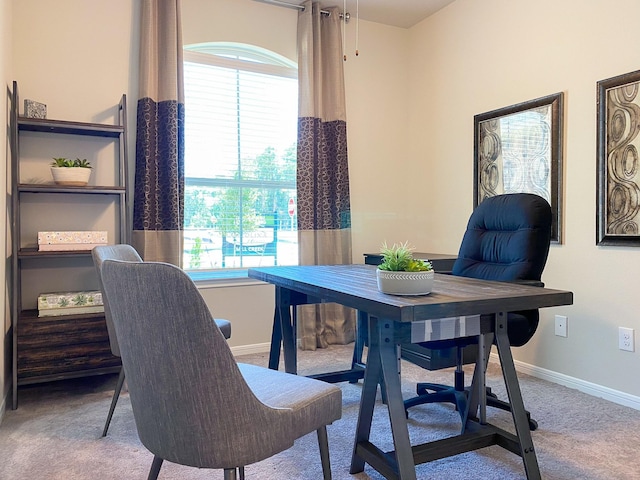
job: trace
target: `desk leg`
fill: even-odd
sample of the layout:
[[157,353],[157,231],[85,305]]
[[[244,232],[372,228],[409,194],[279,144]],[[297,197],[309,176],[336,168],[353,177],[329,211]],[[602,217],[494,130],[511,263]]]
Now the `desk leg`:
[[[482,424],[486,424],[486,371],[491,347],[494,337],[493,332],[479,336],[478,349],[470,393],[467,404],[467,419],[473,419]],[[465,429],[463,425],[463,433]]]
[[486,423],[486,373],[487,364],[485,360],[488,356],[487,345],[490,347],[491,343],[487,343],[487,335],[480,335],[478,341],[478,352],[476,362],[482,367],[478,369],[478,383],[476,391],[477,391],[479,398],[479,423],[485,425]]
[[517,436],[520,442],[521,452],[527,479],[532,480],[539,480],[541,477],[522,397],[510,348],[506,325],[507,314],[500,314],[497,319],[496,326],[495,339],[511,408]]
[[395,450],[396,463],[399,480],[416,480],[415,465],[410,441],[401,389],[400,376],[398,371],[397,346],[394,336],[394,327],[393,322],[389,322],[370,316],[369,323],[370,342],[356,435],[350,473],[354,474],[363,471],[365,461],[357,453],[358,442],[367,442],[369,438],[377,385],[382,377],[381,387],[386,398]]
[[[378,384],[381,376],[381,365],[379,343],[377,335],[369,335],[369,347],[360,402],[359,414],[357,424],[351,463],[350,472],[352,474],[363,472],[365,463],[364,459],[357,454],[357,450],[359,442],[367,442],[370,436],[371,424],[373,415]],[[377,319],[374,317],[369,317],[369,333],[373,332],[373,324],[377,325]]]
[[282,344],[284,356],[285,370],[287,373],[297,374],[297,358],[296,337],[294,329],[295,326],[291,314],[291,291],[282,287],[276,286],[276,302],[269,361],[269,368],[278,370],[280,344]]
[[381,384],[383,395],[386,399],[394,443],[399,479],[404,480],[416,480],[415,464],[407,425],[406,416],[401,390],[400,375],[398,365],[398,346],[394,338],[394,326],[392,322],[379,321],[378,329],[380,338],[379,343],[382,374],[383,380]]
[[362,364],[362,358],[366,341],[368,334],[368,315],[365,311],[357,311],[356,335],[352,360],[352,369],[356,367],[357,365]]
[[274,315],[272,333],[270,349],[269,358],[268,368],[276,370],[279,368],[280,352],[282,344],[282,330],[279,310],[277,305],[274,311]]

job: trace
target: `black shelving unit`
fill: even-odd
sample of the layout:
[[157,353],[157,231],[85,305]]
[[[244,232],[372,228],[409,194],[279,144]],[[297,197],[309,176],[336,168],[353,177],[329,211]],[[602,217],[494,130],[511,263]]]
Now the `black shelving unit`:
[[[120,359],[111,354],[104,314],[91,314],[38,317],[37,310],[23,308],[23,269],[31,265],[52,265],[51,270],[64,269],[65,262],[83,261],[86,265],[91,265],[91,251],[41,251],[29,244],[29,239],[22,238],[21,227],[22,212],[21,207],[26,198],[36,204],[41,197],[44,201],[50,195],[64,195],[80,203],[94,195],[107,196],[113,204],[119,230],[112,243],[130,243],[131,229],[128,217],[128,203],[130,196],[128,180],[126,108],[126,95],[123,95],[118,105],[118,119],[116,124],[105,124],[31,118],[19,116],[19,99],[17,82],[13,82],[10,128],[11,166],[11,190],[12,283],[11,302],[13,353],[12,369],[13,375],[13,409],[18,407],[18,387],[22,385],[115,372],[119,371]],[[113,185],[64,186],[55,184],[21,183],[20,169],[21,165],[20,146],[22,132],[38,132],[42,134],[99,137],[111,139],[119,145],[115,150],[117,167]],[[87,230],[84,225],[79,224],[76,230]]]

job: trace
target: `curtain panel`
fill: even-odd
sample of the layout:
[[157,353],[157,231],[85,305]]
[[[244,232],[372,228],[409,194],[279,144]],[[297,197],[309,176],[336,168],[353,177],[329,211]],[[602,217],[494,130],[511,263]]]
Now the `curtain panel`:
[[163,261],[182,267],[184,203],[184,110],[183,55],[180,8],[180,0],[142,0],[141,12],[140,39],[139,97],[137,109],[136,156],[133,219],[133,244],[145,261]]
[[[298,53],[299,109],[297,169],[297,207],[299,250],[299,260],[301,265],[330,264],[352,264],[350,206],[346,122],[342,42],[339,13],[336,8],[322,9],[331,12],[328,16],[321,14],[321,4],[307,0],[298,18]],[[300,348],[308,350],[326,347],[330,344],[347,344],[355,339],[355,310],[334,304],[298,306],[298,338]]]

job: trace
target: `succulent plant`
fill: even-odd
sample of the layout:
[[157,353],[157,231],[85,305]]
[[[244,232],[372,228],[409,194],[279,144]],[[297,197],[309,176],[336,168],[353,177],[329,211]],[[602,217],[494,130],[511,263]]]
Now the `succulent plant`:
[[57,158],[54,157],[51,166],[58,167],[63,167],[70,168],[74,167],[87,168],[92,168],[90,164],[86,159],[82,159],[76,158],[75,160],[71,160],[63,157]]
[[433,269],[430,262],[413,258],[413,248],[409,246],[408,242],[396,244],[396,243],[389,247],[385,241],[381,247],[381,253],[383,258],[382,263],[377,267],[381,270],[392,271],[407,271],[412,272],[425,271],[429,271]]

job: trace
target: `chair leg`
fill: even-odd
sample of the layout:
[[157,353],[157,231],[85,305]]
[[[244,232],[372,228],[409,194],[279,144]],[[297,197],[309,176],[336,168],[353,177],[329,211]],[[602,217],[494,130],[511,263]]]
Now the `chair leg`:
[[238,466],[239,476],[239,480],[245,480],[245,467],[243,466],[239,467]]
[[163,461],[163,459],[157,456],[154,456],[154,457],[150,471],[147,480],[157,480]]
[[102,437],[106,437],[114,411],[116,405],[125,379],[125,374],[124,369],[125,368],[121,367],[110,407],[105,425],[103,430]]
[[331,480],[332,476],[331,471],[329,454],[328,441],[326,426],[323,426],[317,430],[317,434],[322,466],[323,476],[323,480]]
[[237,469],[235,468],[228,468],[224,469],[224,480],[237,480]]

